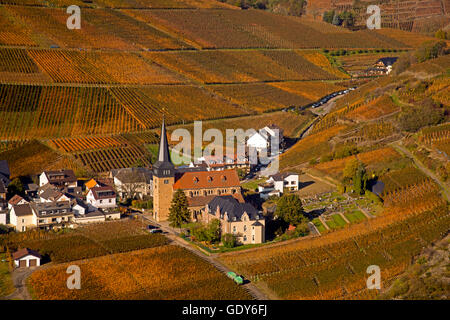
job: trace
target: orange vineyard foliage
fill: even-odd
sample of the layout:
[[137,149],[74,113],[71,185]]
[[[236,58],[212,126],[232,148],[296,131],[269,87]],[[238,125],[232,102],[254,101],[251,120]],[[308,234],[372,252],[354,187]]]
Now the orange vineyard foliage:
[[409,264],[411,257],[419,253],[423,247],[446,233],[450,225],[450,216],[447,203],[443,200],[434,184],[424,183],[406,189],[392,196],[386,209],[378,218],[370,219],[363,223],[350,225],[340,230],[317,237],[297,240],[244,252],[221,255],[221,261],[257,283],[260,281],[282,299],[337,299],[372,298],[377,294],[367,290],[365,281],[367,277],[366,270],[369,265],[379,265],[382,271],[382,288],[387,287],[392,279],[403,272]]
[[68,265],[60,265],[37,271],[31,275],[29,282],[37,299],[97,299],[144,299],[167,300],[192,299],[210,299],[214,300],[223,299],[251,299],[251,297],[243,288],[238,286],[208,263],[185,249],[171,245],[163,247],[107,256],[99,258],[82,261],[77,264],[81,267],[82,281],[81,290],[69,290],[66,285],[67,277],[66,270]]

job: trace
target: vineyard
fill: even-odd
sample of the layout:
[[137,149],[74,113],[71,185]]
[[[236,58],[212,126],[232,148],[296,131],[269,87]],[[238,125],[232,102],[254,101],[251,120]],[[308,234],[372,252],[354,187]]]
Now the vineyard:
[[394,149],[388,147],[362,153],[356,155],[321,163],[314,166],[314,169],[316,169],[336,178],[340,178],[346,165],[349,161],[353,159],[357,159],[363,163],[367,166],[367,170],[374,172],[378,171],[377,169],[385,170],[388,169],[390,164],[397,161],[402,157]]
[[325,23],[313,21],[304,21],[295,17],[283,17],[259,10],[243,10],[239,11],[223,10],[203,10],[141,10],[137,11],[129,10],[124,11],[135,18],[155,25],[171,34],[175,34],[186,42],[202,48],[327,48],[400,48],[408,46],[383,34],[367,32],[367,30],[355,32],[354,34],[340,28],[332,28],[333,32],[329,32],[330,27]]
[[303,96],[311,101],[316,101],[329,94],[335,92],[340,91],[345,89],[345,87],[335,84],[326,82],[316,81],[303,81],[299,82],[276,82],[269,84],[287,92],[298,95]]
[[321,155],[328,152],[330,148],[329,140],[342,131],[347,127],[343,126],[334,126],[319,133],[310,135],[306,137],[298,142],[290,149],[285,153],[280,156],[280,168],[286,168],[302,164],[303,163],[315,159]]
[[142,58],[137,54],[121,52],[91,52],[42,50],[29,50],[13,49],[19,54],[29,55],[40,68],[56,83],[75,83],[98,84],[174,84],[182,82],[180,78],[175,74],[152,62]]
[[386,174],[380,177],[380,179],[384,184],[383,194],[385,195],[389,193],[392,193],[397,190],[400,189],[423,182],[425,180],[427,180],[427,176],[424,175],[421,171],[414,167],[407,167],[402,169],[389,172]]
[[125,110],[123,106],[116,100],[106,88],[96,87],[71,87],[24,85],[0,85],[0,115],[2,122],[0,129],[0,138],[13,140],[40,137],[51,137],[92,134],[102,134],[138,131],[143,128],[141,124]]
[[[320,237],[307,240],[299,240],[286,244],[239,253],[225,254],[220,257],[223,262],[257,283],[262,282],[280,298],[289,299],[372,299],[377,295],[377,291],[368,291],[366,285],[366,268],[371,265],[380,265],[382,278],[382,288],[387,287],[391,279],[404,271],[409,264],[411,257],[419,252],[423,247],[441,236],[447,231],[450,224],[450,218],[447,205],[440,196],[435,186],[425,183],[402,190],[403,194],[398,200],[393,196],[393,204],[389,203],[385,211],[380,217],[369,220],[362,224],[355,224]],[[404,199],[408,199],[408,205]]]
[[292,106],[300,107],[311,103],[312,101],[303,96],[288,92],[266,83],[259,83],[257,84],[235,85],[218,85],[207,87],[212,91],[227,100],[231,103],[240,105],[244,107],[252,113],[260,113],[283,109]]
[[34,272],[29,281],[36,299],[53,300],[65,299],[76,300],[82,299],[95,300],[101,299],[124,300],[130,299],[143,300],[184,300],[188,299],[209,300],[230,300],[251,299],[251,297],[245,290],[205,261],[183,248],[172,245],[149,249],[122,254],[111,255],[95,259],[85,260],[79,263],[83,277],[83,285],[81,290],[68,290],[66,284],[66,273],[67,265],[60,265]]
[[56,45],[62,48],[105,49],[134,50],[151,49],[155,50],[162,49],[175,49],[188,48],[188,45],[158,30],[147,24],[140,22],[117,10],[101,9],[83,9],[83,28],[76,30],[69,30],[66,26],[67,15],[64,9],[21,6],[5,6],[1,8],[6,19],[5,26],[15,28],[20,39],[16,39],[15,34],[2,37],[5,45],[17,45],[23,37],[22,42],[29,42],[24,45],[38,45],[42,47],[49,47],[49,45]]
[[346,78],[346,75],[341,73],[330,65],[326,57],[318,52],[313,54],[320,57],[318,65],[304,57],[292,50],[284,51],[255,50],[235,51],[227,51],[210,50],[206,51],[167,52],[161,53],[157,52],[145,53],[143,55],[154,61],[195,80],[205,83],[226,83],[268,81],[285,80],[321,80]]
[[110,222],[80,227],[62,235],[40,230],[33,230],[22,233],[0,236],[0,243],[8,248],[12,251],[20,247],[27,247],[34,250],[38,250],[43,256],[48,256],[51,261],[58,263],[68,262],[82,259],[86,259],[114,253],[126,252],[159,246],[162,246],[168,243],[167,238],[159,234],[150,234],[143,229],[143,225],[139,221],[123,220],[121,221]]
[[46,170],[50,170],[56,167],[76,170],[78,165],[66,157],[60,155],[50,148],[36,140],[29,140],[31,141],[17,143],[15,148],[11,148],[1,153],[1,160],[7,160],[11,171],[11,177],[16,177],[35,174]]
[[82,164],[89,167],[93,172],[106,172],[116,168],[125,168],[138,166],[139,163],[144,166],[150,166],[150,161],[149,157],[141,148],[134,146],[128,146],[126,147],[117,147],[92,151],[87,151],[75,153],[75,158],[80,160]]
[[370,102],[359,107],[346,114],[346,117],[350,119],[356,119],[365,121],[380,118],[391,114],[397,111],[399,111],[399,107],[395,105],[391,98],[385,95],[375,99]]
[[[138,143],[137,144],[120,135],[116,136],[94,136],[79,138],[64,138],[51,140],[50,144],[60,151],[73,155],[75,159],[79,160],[82,165],[87,167],[94,172],[106,172],[115,168],[124,168],[134,166],[139,163],[146,166],[150,165],[150,155],[137,145],[148,143],[152,143],[156,142],[156,135],[149,133],[142,133],[135,137],[131,134],[126,135]],[[139,136],[147,137],[146,143],[143,139],[139,140]]]

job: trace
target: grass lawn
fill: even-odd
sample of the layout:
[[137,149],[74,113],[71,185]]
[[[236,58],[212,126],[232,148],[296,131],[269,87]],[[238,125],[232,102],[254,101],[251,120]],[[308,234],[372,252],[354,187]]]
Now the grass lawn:
[[344,227],[346,224],[345,220],[339,215],[337,214],[333,214],[330,220],[326,221],[327,225],[332,229],[336,229]]
[[351,222],[349,223],[356,223],[362,221],[366,219],[365,215],[359,210],[355,210],[351,212],[344,213],[345,217]]
[[8,266],[8,262],[2,260],[6,260],[6,254],[0,254],[0,297],[2,297],[11,294],[14,290],[13,282],[12,281]]
[[322,233],[326,231],[326,229],[322,223],[318,218],[316,218],[312,220],[312,222],[316,227],[320,233]]
[[259,178],[261,179],[251,180],[242,184],[242,188],[253,191],[258,188],[258,184],[265,182],[268,179],[266,178]]

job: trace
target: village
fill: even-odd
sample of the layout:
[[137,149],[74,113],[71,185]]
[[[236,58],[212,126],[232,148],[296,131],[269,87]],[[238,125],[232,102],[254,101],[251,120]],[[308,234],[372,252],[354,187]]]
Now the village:
[[[185,195],[190,216],[185,222],[208,226],[215,220],[220,222],[220,235],[231,235],[233,246],[242,245],[263,244],[266,240],[266,218],[261,207],[257,209],[253,204],[245,201],[241,181],[247,181],[249,177],[256,177],[260,180],[257,170],[262,168],[262,164],[251,164],[247,157],[243,159],[229,159],[225,157],[222,161],[216,157],[201,157],[199,164],[175,167],[171,161],[165,125],[163,122],[158,158],[151,168],[140,167],[112,169],[106,177],[91,178],[77,177],[72,170],[45,171],[34,178],[34,182],[22,185],[20,179],[11,180],[7,161],[0,161],[0,224],[3,232],[23,232],[34,229],[46,230],[50,232],[65,229],[73,229],[85,224],[93,224],[122,219],[137,218],[139,214],[148,224],[149,233],[162,232],[160,227],[170,228],[169,217],[174,195],[181,191]],[[260,203],[270,198],[280,197],[284,192],[299,191],[299,175],[295,173],[278,173],[266,178],[265,182],[258,185],[257,195]],[[258,152],[270,150],[271,137],[277,134],[279,143],[278,148],[284,149],[283,130],[275,125],[263,127],[246,141],[247,148],[254,148]],[[39,253],[27,248],[22,248],[13,254],[17,267],[31,267],[40,265]],[[187,235],[192,231],[186,228]],[[194,236],[186,239],[195,240]],[[289,231],[296,227],[291,225]]]

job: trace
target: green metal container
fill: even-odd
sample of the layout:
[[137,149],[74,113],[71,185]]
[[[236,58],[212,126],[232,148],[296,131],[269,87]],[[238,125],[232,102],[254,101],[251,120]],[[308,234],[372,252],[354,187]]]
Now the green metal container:
[[241,285],[244,282],[242,277],[240,276],[236,276],[234,279],[235,282]]

